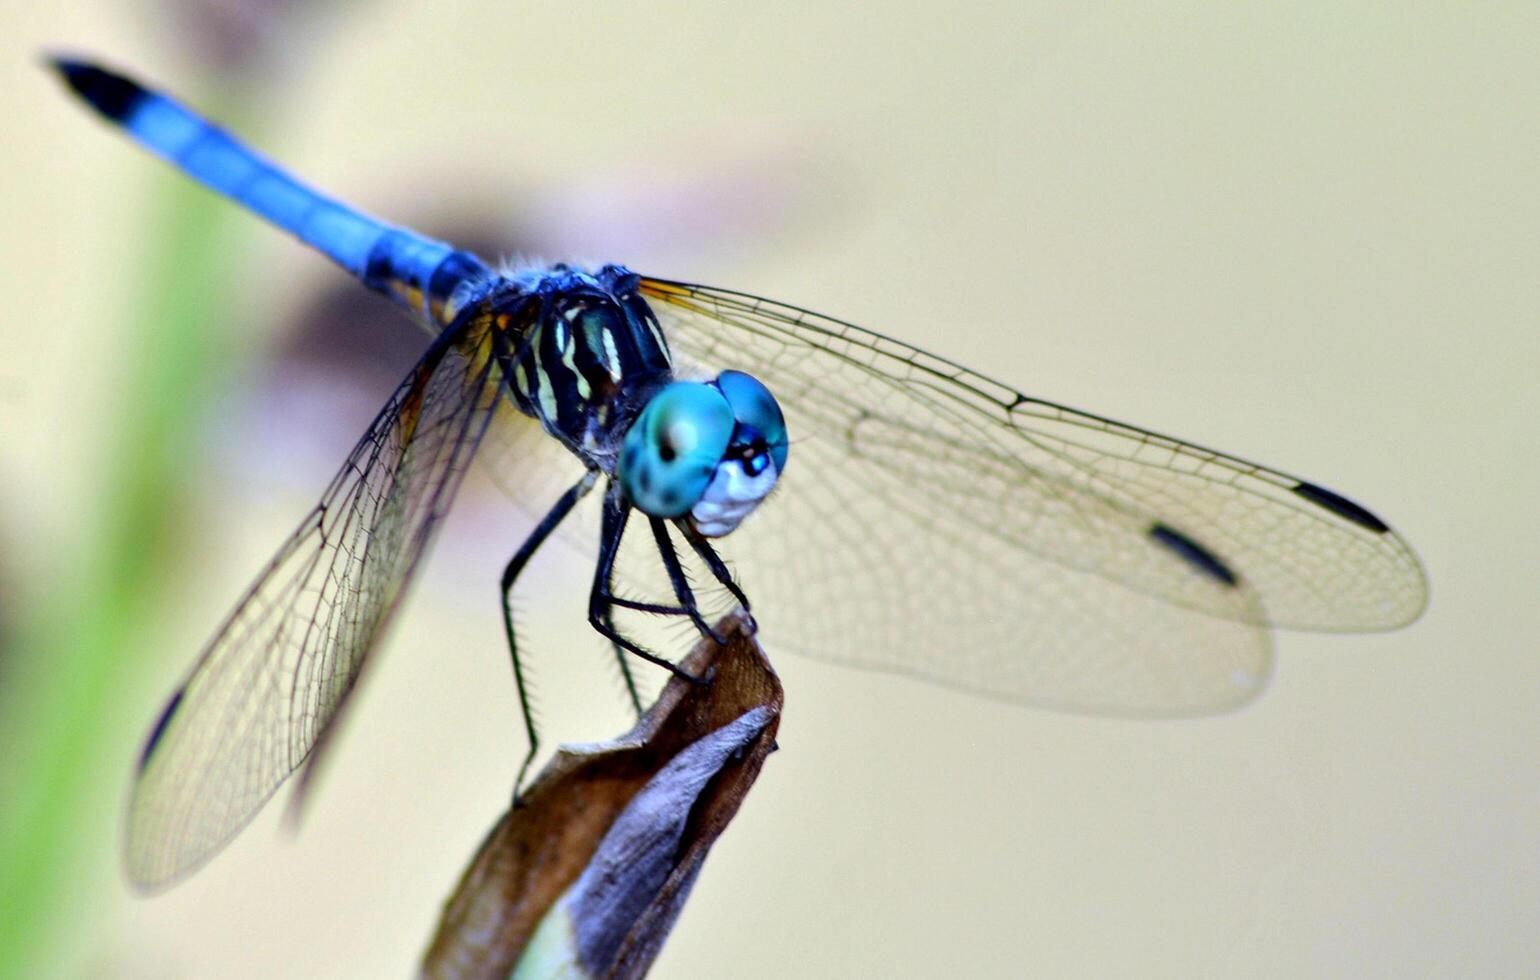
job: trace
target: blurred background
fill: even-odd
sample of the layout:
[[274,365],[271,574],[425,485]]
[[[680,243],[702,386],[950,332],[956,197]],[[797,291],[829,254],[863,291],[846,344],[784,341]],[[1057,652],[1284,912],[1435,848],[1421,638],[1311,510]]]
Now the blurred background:
[[[90,52],[202,107],[320,188],[387,218],[498,256],[594,259],[764,294],[857,321],[963,361],[1032,392],[1298,471],[1366,503],[1405,532],[1430,570],[1432,606],[1414,627],[1383,636],[1280,635],[1273,687],[1243,712],[1192,722],[1109,721],[1035,712],[786,656],[782,748],[708,863],[656,975],[982,975],[1522,975],[1540,961],[1540,656],[1540,521],[1533,500],[1540,477],[1540,124],[1540,10],[1530,5],[1293,5],[1274,11],[1219,5],[677,5],[96,0],[1,7],[0,280],[12,306],[0,343],[0,973],[45,977],[382,976],[410,971],[463,864],[503,806],[523,744],[494,595],[498,572],[530,521],[484,477],[470,482],[365,684],[299,836],[283,835],[275,805],[204,871],[157,899],[131,897],[118,867],[121,821],[131,767],[148,723],[230,604],[313,501],[424,339],[315,255],[192,186],[85,114],[36,63],[45,48]],[[595,740],[629,724],[614,669],[582,620],[588,568],[551,548],[521,599],[549,738]]]

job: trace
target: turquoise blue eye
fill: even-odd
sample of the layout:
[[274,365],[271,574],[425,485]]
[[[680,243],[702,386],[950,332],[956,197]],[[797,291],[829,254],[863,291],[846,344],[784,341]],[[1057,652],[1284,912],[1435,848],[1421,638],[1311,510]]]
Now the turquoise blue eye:
[[764,440],[778,474],[784,472],[788,455],[787,433],[783,415],[777,401],[768,389],[754,377],[739,371],[727,370],[719,375],[716,383],[728,403],[737,422],[756,431]]
[[648,515],[667,518],[683,516],[701,499],[727,449],[735,427],[734,413],[722,391],[706,384],[695,382],[673,382],[653,397],[625,435],[618,472],[622,488],[633,504]]

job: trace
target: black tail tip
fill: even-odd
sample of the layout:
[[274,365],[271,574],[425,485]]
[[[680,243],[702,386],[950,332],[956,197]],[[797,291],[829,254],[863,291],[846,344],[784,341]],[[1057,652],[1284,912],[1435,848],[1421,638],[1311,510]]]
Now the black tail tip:
[[72,91],[106,117],[116,121],[123,120],[148,93],[136,82],[89,62],[65,55],[47,54],[44,62],[57,71]]

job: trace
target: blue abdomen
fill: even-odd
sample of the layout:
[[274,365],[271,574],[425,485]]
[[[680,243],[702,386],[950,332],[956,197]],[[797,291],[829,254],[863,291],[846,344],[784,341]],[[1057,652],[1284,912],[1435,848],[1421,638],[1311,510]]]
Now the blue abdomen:
[[478,257],[408,230],[383,223],[310,188],[177,101],[100,67],[58,58],[54,63],[72,90],[147,149],[165,159],[201,183],[239,203],[320,251],[370,287],[442,326],[448,323],[455,311],[451,298],[461,285],[489,276],[489,270]]

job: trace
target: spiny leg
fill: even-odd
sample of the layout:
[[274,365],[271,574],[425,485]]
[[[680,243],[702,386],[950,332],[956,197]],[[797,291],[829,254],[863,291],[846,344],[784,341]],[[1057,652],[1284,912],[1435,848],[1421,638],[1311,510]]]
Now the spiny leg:
[[501,580],[502,605],[506,635],[521,709],[524,718],[529,744],[528,750],[519,768],[514,787],[514,799],[517,804],[526,773],[538,750],[539,739],[528,696],[526,682],[516,643],[511,600],[511,592],[516,579],[531,557],[578,502],[593,486],[597,477],[597,471],[589,471],[579,482],[567,490],[524,541],[505,568]]
[[709,626],[700,614],[691,588],[681,565],[672,540],[668,533],[667,526],[661,518],[650,516],[649,520],[660,557],[669,577],[676,599],[702,635],[710,638],[718,645],[726,644],[726,639]]
[[675,521],[676,525],[699,557],[703,560],[719,583],[723,585],[740,605],[744,613],[749,615],[749,627],[752,632],[756,627],[752,618],[750,602],[745,594],[735,581],[732,574],[707,538],[686,521]]
[[656,615],[690,616],[690,610],[683,606],[657,604],[628,599],[610,594],[606,594],[605,598],[608,605]]
[[669,671],[677,677],[695,683],[702,683],[703,679],[691,674],[673,663],[646,650],[627,638],[610,624],[610,608],[616,603],[612,595],[612,582],[615,564],[629,515],[630,505],[613,489],[605,495],[601,521],[600,551],[590,594],[589,621],[593,628],[620,648]]
[[[626,652],[620,645],[612,640],[611,642],[622,679],[634,709],[639,719],[643,713],[643,709],[637,687]],[[612,612],[609,608],[604,613],[604,622],[609,629],[614,630]]]

